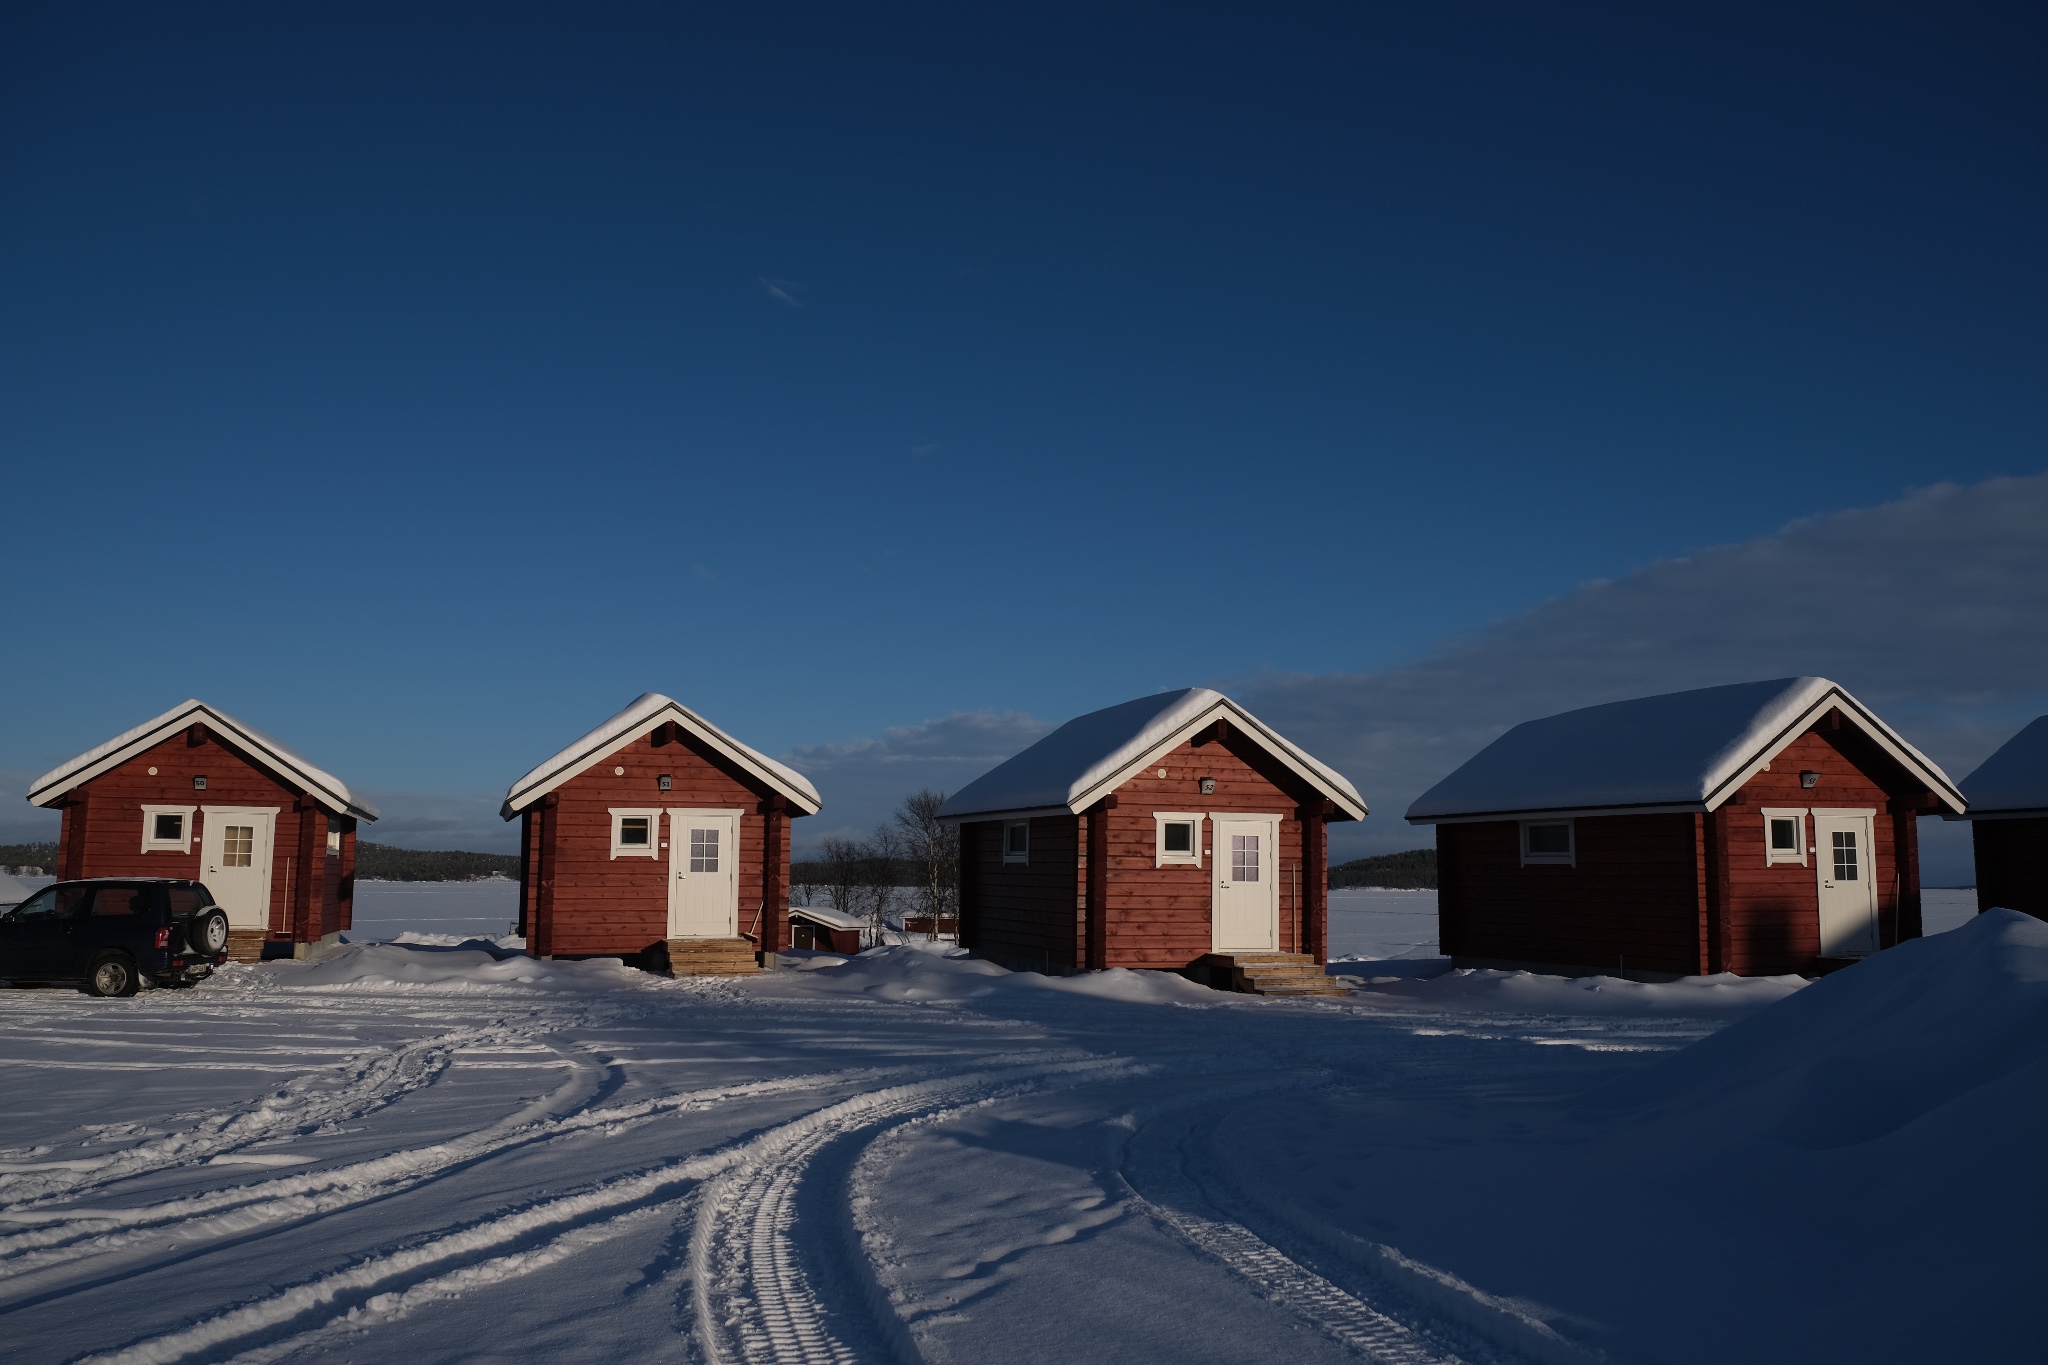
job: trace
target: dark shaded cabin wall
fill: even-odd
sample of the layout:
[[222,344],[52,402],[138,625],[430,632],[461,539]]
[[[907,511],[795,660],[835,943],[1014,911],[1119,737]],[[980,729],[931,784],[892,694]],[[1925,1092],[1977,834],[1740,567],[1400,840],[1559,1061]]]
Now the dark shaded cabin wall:
[[[269,937],[288,940],[293,934],[293,910],[309,860],[301,848],[301,821],[309,812],[323,822],[321,856],[324,860],[324,811],[210,731],[183,730],[74,789],[66,798],[59,875],[66,878],[147,876],[204,880],[201,852],[206,815],[198,808],[243,806],[276,810],[267,923]],[[142,849],[144,805],[194,806],[188,851]],[[324,879],[324,861],[311,865],[316,890]],[[193,787],[197,776],[208,779],[204,791]]]
[[1440,942],[1453,957],[1690,975],[1701,971],[1702,866],[1696,816],[1689,814],[1581,817],[1575,821],[1576,865],[1520,865],[1520,822],[1445,823],[1438,826]]
[[1079,928],[1080,818],[1069,814],[1031,818],[1028,862],[1008,865],[1003,860],[1003,821],[979,821],[962,823],[961,933],[963,946],[990,960],[1017,969],[1069,972],[1082,966]]
[[1971,822],[1976,872],[1978,911],[2007,907],[2048,921],[2048,817],[1978,820]]
[[[636,740],[555,789],[553,805],[540,801],[542,885],[535,890],[535,901],[546,909],[529,940],[528,953],[544,956],[637,955],[666,940],[668,925],[670,808],[739,809],[738,932],[758,931],[764,912],[763,852],[766,827],[761,805],[767,795],[718,755],[685,734],[657,745],[651,735]],[[611,856],[612,808],[662,810],[656,847],[647,855]],[[658,778],[669,774],[672,789],[661,791]]]
[[[1108,868],[1104,966],[1176,970],[1189,966],[1213,949],[1214,829],[1206,817],[1216,814],[1253,814],[1279,816],[1279,846],[1272,872],[1278,881],[1279,949],[1285,952],[1316,951],[1306,939],[1302,908],[1325,870],[1305,867],[1299,805],[1312,798],[1319,809],[1322,797],[1256,746],[1235,737],[1198,745],[1188,742],[1156,761],[1117,790],[1117,805],[1107,813]],[[1157,865],[1156,813],[1202,815],[1202,865]],[[1199,788],[1202,778],[1214,778],[1215,790],[1206,796]]]

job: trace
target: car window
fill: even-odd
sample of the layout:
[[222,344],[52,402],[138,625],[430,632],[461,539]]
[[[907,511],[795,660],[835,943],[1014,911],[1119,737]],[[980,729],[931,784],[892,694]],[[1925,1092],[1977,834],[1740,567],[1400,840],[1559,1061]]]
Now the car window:
[[211,903],[211,899],[201,887],[185,886],[174,886],[167,889],[171,914],[181,917],[194,914],[206,905]]
[[17,913],[25,917],[44,918],[66,918],[76,915],[92,892],[91,886],[51,886],[22,905]]
[[128,886],[101,886],[94,889],[91,914],[96,917],[146,914],[149,908],[149,892],[147,888]]

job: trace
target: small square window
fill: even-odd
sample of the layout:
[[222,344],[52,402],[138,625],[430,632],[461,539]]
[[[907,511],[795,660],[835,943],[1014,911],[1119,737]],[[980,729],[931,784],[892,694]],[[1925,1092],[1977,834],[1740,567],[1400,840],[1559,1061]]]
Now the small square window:
[[1004,832],[1003,859],[1005,863],[1028,863],[1029,841],[1029,823],[1022,821],[1005,823]]
[[1522,826],[1522,860],[1523,865],[1542,864],[1575,865],[1574,824],[1570,821],[1543,821],[1539,822],[1525,822]]
[[612,820],[611,857],[615,859],[623,856],[654,857],[657,851],[656,840],[660,811],[655,809],[615,809],[609,810]]
[[1807,850],[1805,836],[1806,812],[1802,809],[1767,809],[1761,811],[1767,865],[1794,864],[1805,866]]
[[195,806],[143,806],[141,852],[189,852]]
[[1201,866],[1199,844],[1202,815],[1179,812],[1155,812],[1155,866],[1179,865]]

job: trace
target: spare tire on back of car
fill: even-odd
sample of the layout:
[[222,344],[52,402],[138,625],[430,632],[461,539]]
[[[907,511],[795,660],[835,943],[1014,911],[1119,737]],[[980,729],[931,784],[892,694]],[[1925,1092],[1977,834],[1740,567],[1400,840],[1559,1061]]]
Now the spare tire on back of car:
[[225,914],[216,906],[209,906],[190,917],[185,926],[185,937],[191,952],[203,957],[212,957],[225,949],[229,938],[229,926]]

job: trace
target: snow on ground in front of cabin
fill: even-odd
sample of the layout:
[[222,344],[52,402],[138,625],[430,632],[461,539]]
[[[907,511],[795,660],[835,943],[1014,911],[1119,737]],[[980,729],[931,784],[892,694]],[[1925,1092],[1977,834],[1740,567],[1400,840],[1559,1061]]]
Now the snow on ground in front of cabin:
[[[1486,990],[1401,974],[1345,997],[1291,1000],[1222,995],[1164,973],[1015,974],[933,944],[791,956],[760,978],[665,981],[606,961],[538,963],[486,942],[353,943],[311,961],[231,967],[198,988],[99,1001],[62,988],[0,990],[0,1072],[13,1082],[0,1121],[0,1324],[13,1362],[709,1360],[1624,1362],[2030,1360],[2039,1354],[2032,1303],[2048,1254],[2023,1214],[2048,1198],[2048,924],[1995,913],[1810,984],[1524,981]],[[1393,907],[1381,940],[1415,955]]]

